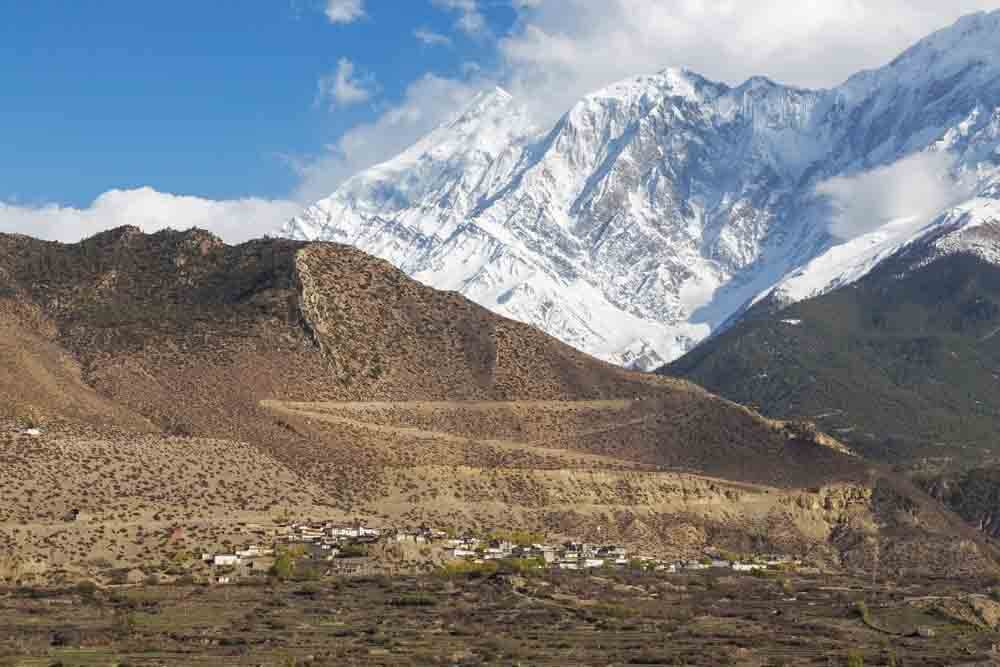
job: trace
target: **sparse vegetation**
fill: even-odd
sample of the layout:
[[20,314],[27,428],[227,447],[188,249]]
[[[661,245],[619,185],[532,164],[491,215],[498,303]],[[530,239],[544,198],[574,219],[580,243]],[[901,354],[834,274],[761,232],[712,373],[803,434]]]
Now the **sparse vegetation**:
[[368,550],[364,545],[356,544],[351,544],[343,547],[338,555],[339,558],[360,558],[368,556]]
[[536,572],[545,566],[544,561],[536,558],[510,558],[498,560],[498,571],[507,573],[528,574]]
[[292,555],[286,552],[279,555],[272,566],[270,572],[273,577],[283,581],[291,578],[295,569],[295,563]]
[[493,574],[498,571],[498,565],[496,561],[490,561],[482,563],[477,563],[469,561],[453,561],[442,565],[438,570],[438,574],[445,577],[480,577]]
[[[469,663],[609,665],[644,664],[714,667],[720,664],[799,665],[962,664],[987,658],[1000,635],[996,630],[962,631],[963,594],[977,589],[977,581],[912,580],[907,591],[918,599],[940,599],[938,611],[923,611],[900,599],[889,604],[895,614],[929,614],[940,631],[887,648],[886,635],[844,620],[837,589],[859,587],[865,580],[821,577],[796,580],[801,599],[789,604],[771,583],[747,577],[714,587],[695,586],[706,574],[665,575],[625,571],[600,574],[547,572],[526,586],[504,578],[368,577],[262,587],[209,587],[193,592],[166,585],[151,589],[129,589],[107,597],[103,607],[81,603],[75,589],[5,591],[0,606],[0,625],[10,630],[0,635],[0,658],[19,656],[14,664],[49,665],[60,659],[67,665],[142,664],[154,656],[157,664],[172,667],[200,662],[226,667],[241,664],[377,664],[385,659],[406,664],[451,664],[459,654]],[[782,614],[760,613],[778,607]]]
[[397,607],[430,607],[437,604],[437,600],[429,594],[421,592],[416,592],[394,598],[390,600],[390,604]]
[[44,425],[46,421],[41,410],[33,406],[21,406],[15,413],[15,421],[21,428],[28,429],[41,429]]
[[84,602],[94,602],[98,588],[94,582],[85,580],[80,582],[76,586],[76,591]]

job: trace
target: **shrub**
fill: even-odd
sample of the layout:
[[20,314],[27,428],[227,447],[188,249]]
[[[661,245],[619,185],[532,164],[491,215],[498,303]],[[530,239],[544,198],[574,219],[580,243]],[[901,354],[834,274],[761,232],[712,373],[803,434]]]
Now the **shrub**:
[[30,429],[37,429],[42,427],[45,421],[41,412],[36,408],[32,406],[27,406],[18,411],[14,420],[23,428]]
[[135,622],[134,617],[130,612],[122,611],[115,615],[112,628],[115,635],[119,638],[128,638],[135,632]]
[[498,569],[498,564],[494,561],[489,561],[482,563],[476,563],[468,561],[455,561],[445,564],[438,568],[437,573],[442,576],[453,577],[463,576],[472,578],[485,576],[496,573]]
[[355,544],[350,544],[344,546],[340,551],[338,555],[339,558],[353,558],[366,557],[368,553],[366,546]]
[[322,568],[313,563],[304,563],[300,562],[295,564],[292,580],[305,582],[314,581],[321,579],[323,572]]
[[282,553],[275,561],[270,570],[271,575],[280,580],[286,580],[292,576],[294,569],[294,562],[292,556],[288,553]]
[[593,606],[593,611],[597,614],[611,618],[624,619],[636,617],[639,612],[633,607],[621,604],[609,603],[601,603]]
[[304,597],[314,597],[320,594],[321,590],[317,585],[313,584],[306,584],[297,590],[293,592],[294,595]]
[[506,573],[524,574],[539,570],[544,567],[544,561],[537,558],[511,558],[499,561],[497,567],[498,571]]
[[76,586],[76,593],[86,602],[92,602],[95,598],[97,590],[97,585],[92,581],[87,580],[79,582]]
[[427,607],[436,605],[437,601],[434,597],[426,593],[410,593],[391,599],[390,604],[397,607]]

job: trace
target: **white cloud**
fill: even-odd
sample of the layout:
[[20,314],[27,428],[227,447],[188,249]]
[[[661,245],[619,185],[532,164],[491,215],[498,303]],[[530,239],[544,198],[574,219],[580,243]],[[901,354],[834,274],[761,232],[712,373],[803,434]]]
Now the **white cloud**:
[[[736,83],[758,73],[793,84],[819,86],[836,84],[859,69],[880,66],[925,35],[989,3],[979,0],[956,0],[951,3],[923,0],[765,0],[751,3],[731,0],[511,0],[520,17],[510,33],[497,44],[503,71],[490,74],[471,64],[463,69],[465,79],[446,79],[429,74],[411,85],[402,102],[371,122],[355,127],[317,158],[297,162],[303,181],[295,196],[305,200],[328,196],[342,181],[361,170],[394,156],[459,109],[474,91],[494,83],[502,84],[533,109],[540,123],[554,120],[585,94],[619,79],[672,66],[687,66],[710,78]],[[488,31],[476,0],[432,0],[436,6],[468,16],[469,27]]]
[[43,239],[74,242],[107,229],[125,225],[135,225],[150,233],[165,228],[185,229],[193,226],[206,229],[233,244],[272,233],[302,209],[298,204],[290,201],[249,198],[233,200],[216,200],[162,193],[148,187],[127,190],[110,190],[100,195],[86,209],[52,204],[29,206],[0,202],[0,232],[25,234]]
[[452,116],[487,84],[477,79],[466,81],[444,78],[428,74],[411,84],[407,89],[401,102],[384,113],[373,122],[360,125],[345,133],[336,144],[328,147],[321,155],[312,159],[298,161],[295,165],[303,179],[295,195],[296,200],[310,203],[333,192],[341,182],[357,172],[393,157]]
[[[457,111],[478,90],[497,83],[509,89],[535,112],[539,123],[553,121],[582,96],[616,80],[673,66],[686,66],[710,78],[735,84],[760,73],[782,82],[806,86],[834,85],[860,69],[881,66],[917,40],[972,11],[987,8],[993,0],[817,0],[600,0],[508,0],[520,17],[508,35],[496,43],[501,69],[490,72],[473,63],[462,64],[462,79],[449,79],[429,74],[411,84],[400,104],[383,109],[380,117],[351,129],[318,156],[292,160],[303,179],[293,198],[308,201],[327,196],[347,178],[364,169],[391,158]],[[459,14],[458,27],[469,34],[490,35],[479,0],[431,0],[436,7]],[[350,74],[342,79],[347,99],[368,99],[369,85]],[[447,37],[421,28],[413,34],[426,43],[444,43]],[[335,102],[336,75],[320,87]]]
[[[710,78],[736,84],[753,75],[764,74],[776,80],[804,86],[833,86],[858,70],[880,66],[929,33],[946,26],[964,14],[989,7],[994,0],[821,0],[600,0],[510,0],[520,17],[509,34],[497,43],[501,72],[484,72],[473,63],[463,67],[464,79],[446,79],[429,74],[411,85],[403,101],[373,121],[352,129],[317,158],[297,162],[303,181],[295,196],[307,200],[329,195],[346,177],[395,155],[457,110],[477,89],[495,83],[504,85],[535,111],[539,123],[553,121],[583,95],[625,77],[657,71],[667,66],[685,66]],[[437,7],[460,14],[461,29],[489,32],[477,0],[432,0]]]
[[326,16],[331,23],[351,23],[365,17],[364,0],[327,0],[325,11]]
[[415,38],[427,46],[436,46],[434,45],[448,46],[452,44],[452,40],[448,36],[438,33],[426,28],[417,28],[413,33]]
[[836,177],[817,185],[817,192],[830,197],[834,213],[828,231],[837,238],[848,240],[873,231],[891,221],[911,219],[914,229],[925,224],[942,211],[971,196],[972,187],[950,176],[955,158],[947,153],[920,153],[890,165],[847,177]]
[[486,20],[480,10],[477,0],[431,0],[434,5],[446,10],[456,12],[460,15],[456,21],[456,27],[463,32],[472,36],[478,36],[487,32],[487,25]]
[[369,74],[355,75],[355,64],[346,58],[341,58],[334,73],[321,77],[318,82],[317,104],[327,103],[331,107],[345,107],[365,102],[371,98],[376,88],[375,78]]
[[750,2],[736,0],[516,0],[520,19],[512,32],[499,43],[512,90],[531,102],[549,119],[565,111],[578,97],[627,76],[657,71],[668,66],[687,67],[711,79],[738,83],[753,75],[765,75],[777,81],[809,87],[824,87],[838,84],[858,70],[880,66],[919,39],[970,12],[995,7],[996,0],[757,0]]

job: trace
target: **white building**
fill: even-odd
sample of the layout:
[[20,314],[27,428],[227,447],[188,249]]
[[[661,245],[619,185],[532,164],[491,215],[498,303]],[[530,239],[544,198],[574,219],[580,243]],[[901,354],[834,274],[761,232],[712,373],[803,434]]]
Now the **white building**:
[[740,572],[747,572],[764,570],[765,566],[761,564],[755,563],[750,563],[734,562],[732,565],[732,570]]
[[257,545],[251,545],[242,550],[237,551],[235,554],[241,558],[252,558],[264,556],[269,556],[274,554],[274,550],[272,548],[264,547]]

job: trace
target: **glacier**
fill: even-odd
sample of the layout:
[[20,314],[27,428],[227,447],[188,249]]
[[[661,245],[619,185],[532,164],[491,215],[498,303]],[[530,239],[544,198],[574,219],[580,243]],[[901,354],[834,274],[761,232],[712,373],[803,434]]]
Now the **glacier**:
[[647,370],[677,358],[764,297],[791,303],[859,279],[886,258],[962,216],[943,210],[876,222],[873,230],[846,240],[830,233],[836,204],[819,187],[830,179],[858,176],[925,151],[949,155],[949,177],[967,184],[967,201],[948,203],[964,207],[965,221],[1000,197],[1000,11],[970,15],[922,40],[884,67],[856,74],[835,89],[806,90],[755,77],[734,88],[677,67],[615,83],[580,100],[551,127],[538,127],[518,99],[499,87],[481,92],[466,108],[397,157],[354,176],[285,225],[279,234],[296,239],[334,241],[353,245],[394,264],[416,279],[439,289],[454,290],[500,314],[533,325],[571,345],[610,362]]

